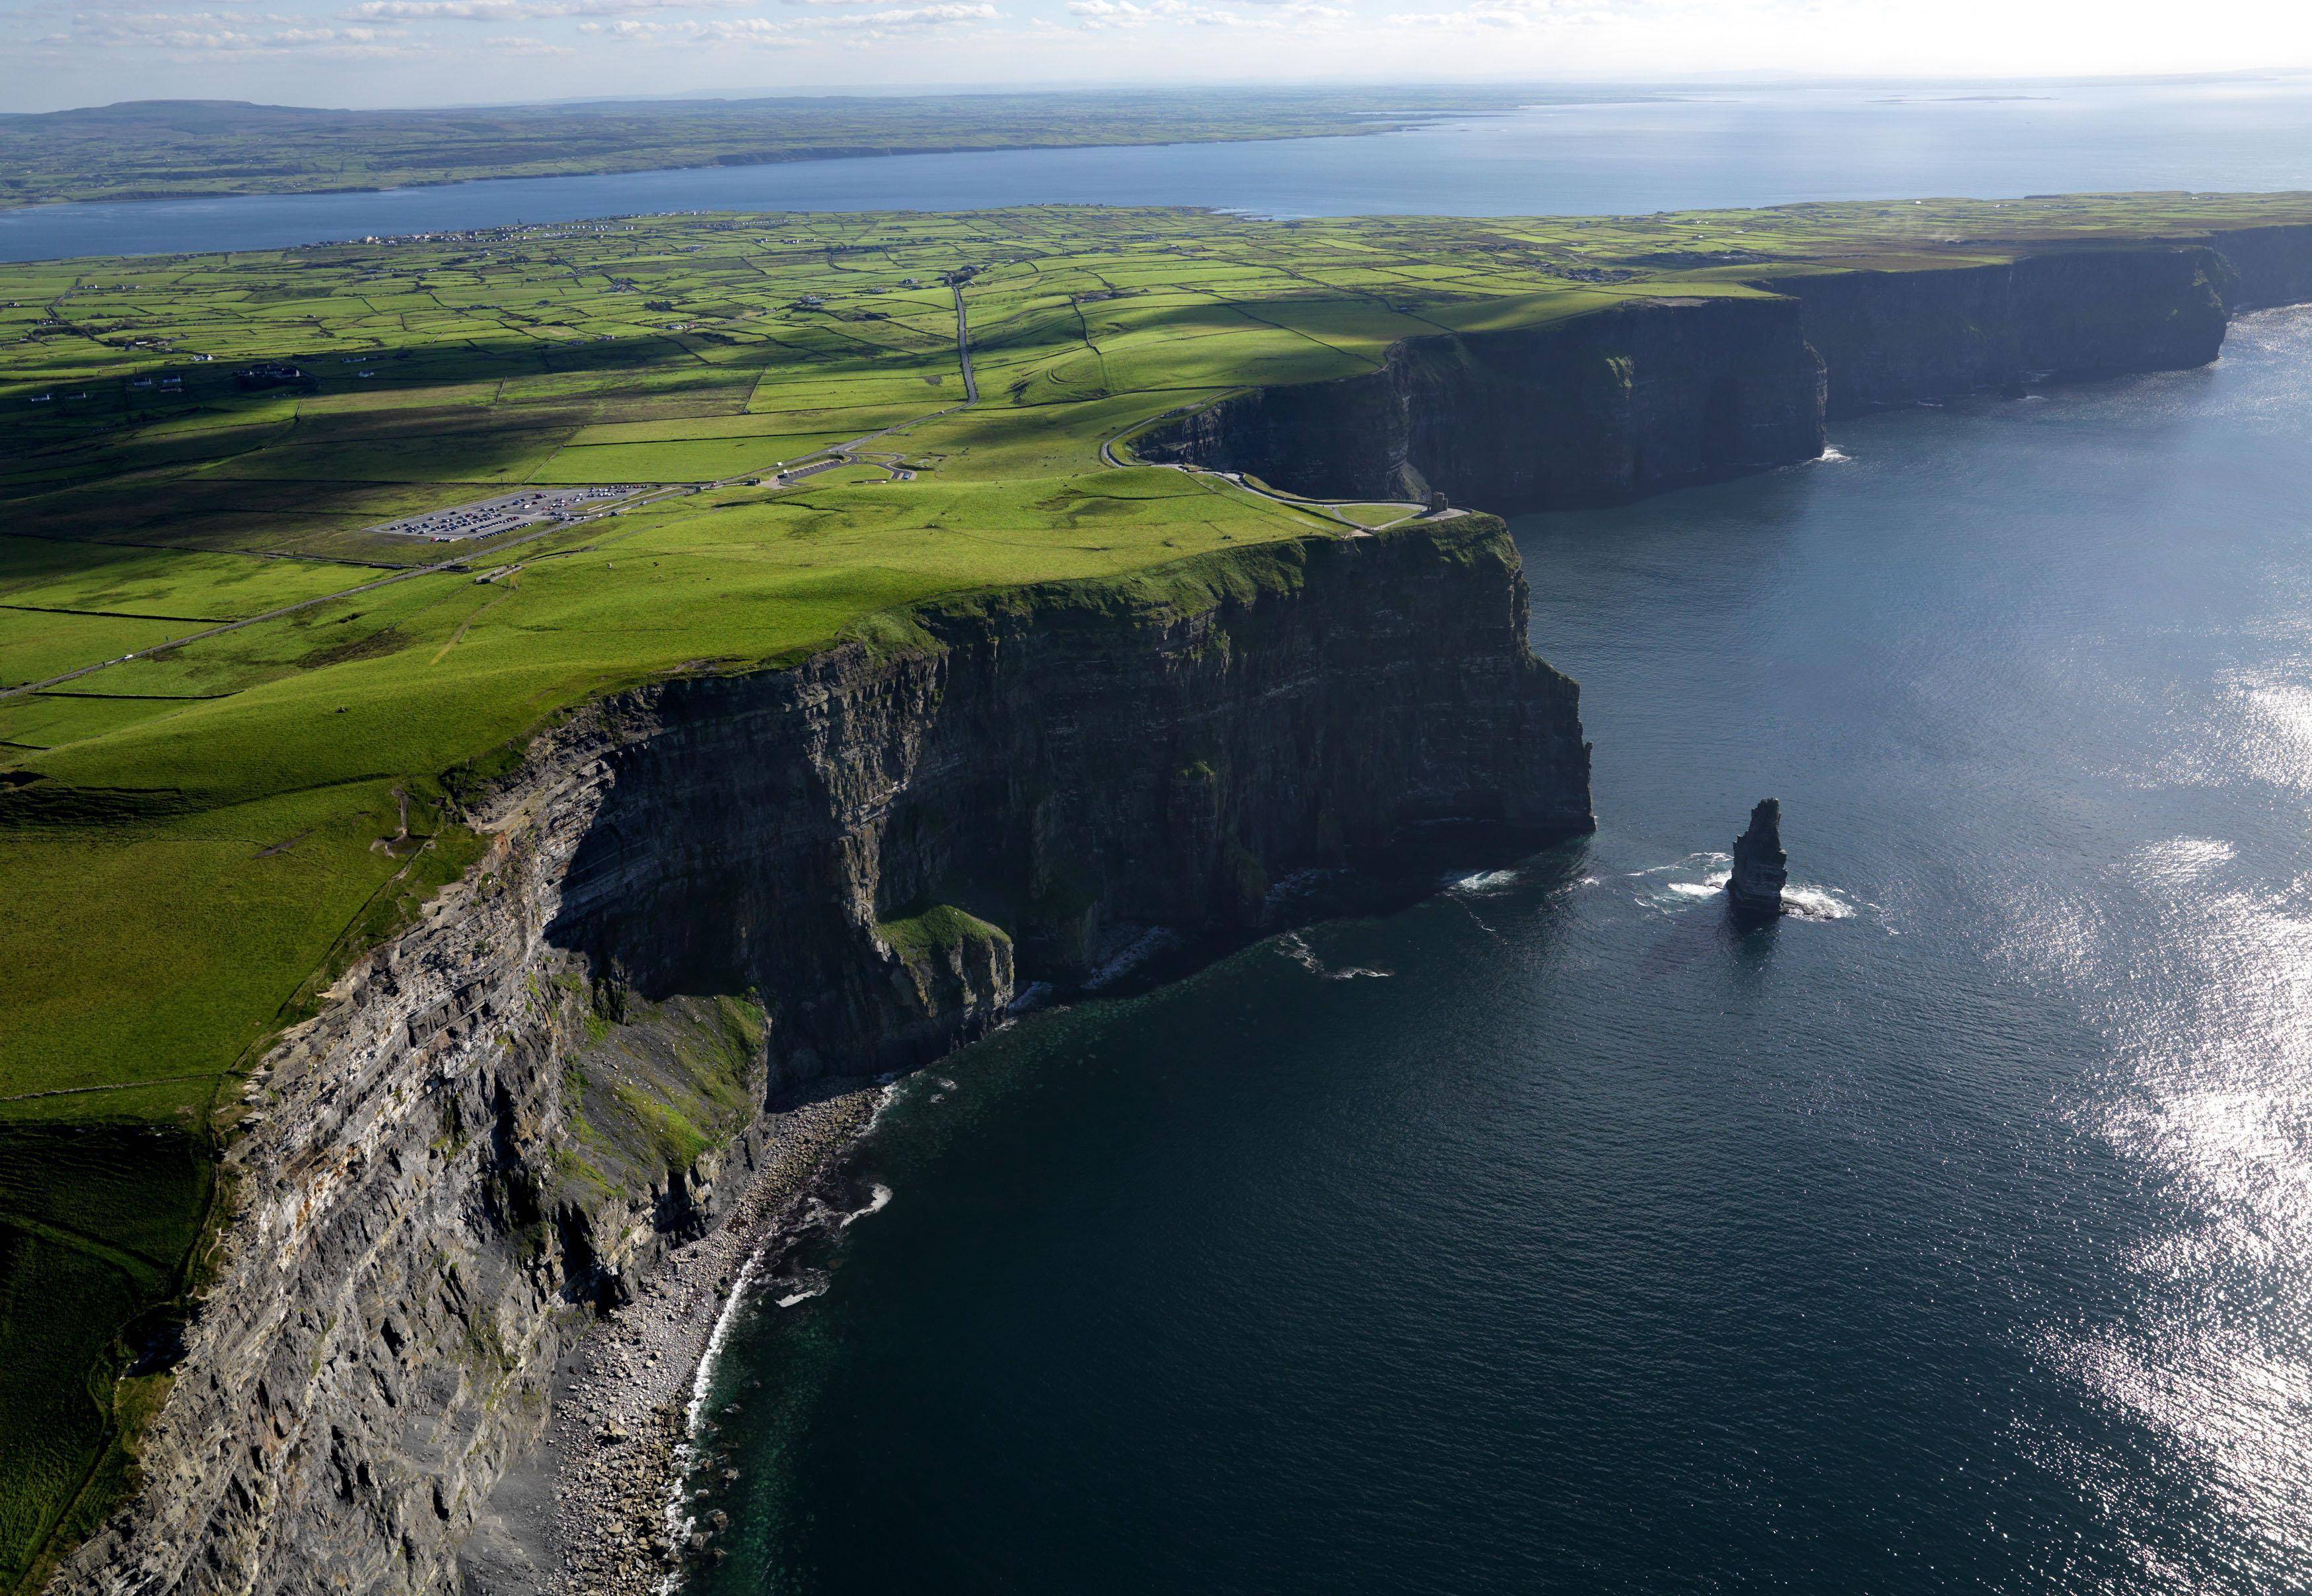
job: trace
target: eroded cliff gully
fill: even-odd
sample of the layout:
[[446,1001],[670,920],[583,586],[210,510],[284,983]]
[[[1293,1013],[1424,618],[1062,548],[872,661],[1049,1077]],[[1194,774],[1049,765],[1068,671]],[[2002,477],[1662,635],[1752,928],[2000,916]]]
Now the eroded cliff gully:
[[1814,459],[1823,452],[1826,418],[2031,382],[2202,366],[2218,356],[2230,314],[2312,299],[2312,228],[2269,228],[2153,245],[2077,247],[2027,256],[2006,265],[1913,270],[1826,271],[1761,279],[1778,298],[1676,298],[1629,303],[1539,329],[1408,338],[1392,346],[1379,371],[1337,381],[1246,391],[1159,425],[1131,442],[1142,459],[1248,473],[1284,490],[1318,497],[1423,497],[1433,492],[1502,514],[1613,504]]
[[601,1304],[717,1222],[766,1158],[766,1105],[809,1079],[921,1062],[994,1025],[1024,981],[1076,982],[1152,926],[1222,939],[1261,925],[1270,883],[1305,867],[1351,863],[1428,820],[1478,821],[1522,847],[1591,824],[1576,686],[1529,653],[1526,585],[1502,524],[1467,515],[1384,536],[1276,546],[1185,562],[1125,583],[1048,587],[941,607],[786,671],[679,680],[597,706],[536,740],[521,771],[471,806],[493,842],[483,865],[337,984],[322,1013],[282,1041],[252,1082],[228,1160],[232,1215],[167,1400],[142,1450],[143,1487],[56,1575],[57,1592],[447,1591],[492,1486],[542,1428],[555,1363]]

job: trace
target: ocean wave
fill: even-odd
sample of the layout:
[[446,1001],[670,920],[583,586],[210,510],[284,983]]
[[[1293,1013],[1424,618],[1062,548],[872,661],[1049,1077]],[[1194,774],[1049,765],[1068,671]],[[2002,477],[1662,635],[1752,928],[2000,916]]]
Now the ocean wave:
[[1275,946],[1278,951],[1319,978],[1334,980],[1349,980],[1362,978],[1388,978],[1395,973],[1389,970],[1357,966],[1330,967],[1318,958],[1299,933],[1286,933],[1276,939]]
[[1730,855],[1702,850],[1681,859],[1625,873],[1624,879],[1639,883],[1635,896],[1639,904],[1664,912],[1685,911],[1721,892],[1730,874]]
[[[690,1399],[686,1408],[684,1438],[676,1451],[671,1474],[674,1484],[664,1513],[670,1540],[678,1546],[687,1542],[697,1521],[687,1510],[687,1485],[701,1461],[707,1407],[714,1379],[737,1317],[765,1253],[758,1246],[744,1260],[724,1301],[694,1373]],[[667,1573],[657,1587],[660,1596],[670,1596],[682,1583],[679,1567]]]
[[1785,915],[1801,919],[1822,920],[1838,920],[1850,917],[1856,913],[1855,906],[1829,889],[1814,885],[1785,885],[1782,896]]
[[789,1287],[788,1292],[772,1300],[779,1310],[790,1309],[825,1294],[831,1287],[831,1277],[825,1273],[816,1271],[783,1283]]
[[1445,878],[1444,884],[1449,890],[1464,893],[1488,894],[1504,890],[1519,882],[1519,873],[1516,869],[1495,869]]
[[837,1229],[847,1228],[856,1221],[880,1212],[890,1203],[894,1195],[891,1188],[880,1183],[871,1183],[870,1200],[862,1207],[842,1215],[837,1222]]
[[903,1083],[897,1074],[877,1076],[879,1083],[872,1109],[859,1133],[863,1139],[871,1135],[878,1128],[885,1112],[899,1097]]
[[[1731,876],[1731,855],[1705,850],[1669,863],[1625,873],[1624,879],[1639,883],[1635,895],[1639,904],[1667,913],[1684,912],[1721,898]],[[1859,911],[1857,903],[1829,887],[1811,882],[1786,883],[1782,899],[1786,917],[1815,921],[1834,921],[1850,918]]]

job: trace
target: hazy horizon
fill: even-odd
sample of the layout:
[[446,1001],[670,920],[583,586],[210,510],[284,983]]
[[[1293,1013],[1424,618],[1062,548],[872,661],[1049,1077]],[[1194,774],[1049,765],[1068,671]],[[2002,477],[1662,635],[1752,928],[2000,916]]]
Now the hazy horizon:
[[1756,71],[1628,75],[1607,74],[1545,77],[1502,75],[1384,79],[1343,75],[1283,81],[1247,77],[1203,80],[1060,77],[1047,80],[730,84],[709,88],[614,91],[507,98],[387,99],[262,98],[239,93],[150,93],[31,106],[0,105],[0,115],[103,110],[129,105],[178,103],[239,104],[264,109],[361,111],[475,110],[660,103],[737,103],[793,99],[890,99],[1123,92],[1222,93],[1262,91],[1350,91],[1372,88],[1528,90],[1537,95],[1626,92],[1633,94],[1897,90],[1917,92],[1980,89],[2058,91],[2068,89],[2186,87],[2302,90],[2312,67],[2142,74],[1918,75],[1799,74]]
[[1970,0],[1872,5],[1865,0],[31,0],[0,15],[11,74],[0,85],[0,111],[44,111],[146,99],[209,99],[354,109],[466,107],[624,98],[747,98],[829,93],[952,93],[1082,88],[1375,87],[1406,83],[1596,86],[1788,85],[2235,77],[2243,93],[2269,90],[2312,66],[2312,13],[2261,4],[2229,14],[2224,28],[2178,33],[2170,10],[2132,0]]

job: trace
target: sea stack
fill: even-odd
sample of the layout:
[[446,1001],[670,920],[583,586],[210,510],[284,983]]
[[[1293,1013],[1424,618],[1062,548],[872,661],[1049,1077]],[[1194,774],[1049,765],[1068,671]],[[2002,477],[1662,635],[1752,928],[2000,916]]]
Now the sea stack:
[[1727,886],[1735,912],[1752,916],[1775,916],[1782,912],[1782,890],[1787,880],[1786,856],[1779,839],[1779,801],[1767,797],[1755,805],[1747,829],[1734,843],[1732,869]]

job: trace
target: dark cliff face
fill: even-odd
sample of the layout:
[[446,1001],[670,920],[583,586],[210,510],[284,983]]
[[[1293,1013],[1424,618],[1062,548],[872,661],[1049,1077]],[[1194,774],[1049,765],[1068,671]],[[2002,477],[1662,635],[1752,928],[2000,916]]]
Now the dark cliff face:
[[[1143,927],[1222,933],[1257,923],[1267,882],[1302,865],[1355,860],[1421,820],[1466,818],[1531,840],[1589,829],[1588,760],[1573,685],[1528,653],[1524,579],[1500,523],[1465,516],[1400,534],[1248,550],[1105,585],[1032,590],[949,607],[791,671],[673,683],[598,706],[535,742],[524,769],[473,815],[495,839],[482,865],[333,989],[324,1013],[285,1039],[252,1081],[227,1169],[233,1214],[167,1400],[144,1444],[142,1493],[65,1563],[50,1589],[80,1596],[124,1591],[269,1593],[448,1590],[494,1484],[540,1430],[553,1364],[598,1304],[726,1212],[769,1153],[764,1103],[788,1081],[924,1059],[994,1023],[1024,978],[1074,979]],[[670,1144],[649,1132],[673,1117],[698,1132]],[[627,1135],[605,1123],[617,1103],[634,1110]]]
[[2224,257],[2203,246],[2076,250],[2030,257],[2004,265],[1898,272],[1852,271],[1770,280],[1763,285],[1800,302],[1806,338],[1821,356],[1827,374],[1827,415],[1836,417],[2037,380],[2075,380],[2203,365],[2220,353],[2238,276]]
[[1823,449],[1820,364],[1806,345],[1795,304],[1764,299],[1680,299],[1634,303],[1527,330],[1406,340],[1392,348],[1381,372],[1334,381],[1252,391],[1134,441],[1142,458],[1249,472],[1282,488],[1318,495],[1395,498],[1441,491],[1454,502],[1505,513],[1616,503],[1813,458]]
[[[1151,928],[1220,937],[1259,925],[1267,886],[1302,867],[1371,858],[1410,824],[1449,816],[1535,838],[1589,829],[1588,767],[1572,684],[1526,652],[1524,580],[1498,522],[1469,516],[1389,537],[1275,546],[1214,562],[1186,607],[1173,592],[1060,587],[925,612],[920,632],[875,656],[853,645],[783,676],[677,683],[652,697],[652,734],[616,757],[610,796],[573,864],[552,935],[648,991],[737,986],[769,995],[778,1053],[805,1074],[831,1059],[912,1063],[993,1019],[985,1000],[933,1014],[915,987],[854,978],[881,963],[880,927],[944,905],[1001,930],[1016,955],[1014,979],[1074,985]],[[959,966],[940,978],[971,987]]]
[[2233,310],[2312,299],[2312,227],[2228,232],[2212,242],[2056,250],[1996,266],[1812,273],[1760,282],[1781,298],[1641,302],[1528,331],[1406,339],[1374,374],[1241,394],[1143,434],[1132,446],[1144,459],[1248,473],[1288,490],[1319,497],[1406,497],[1441,489],[1455,501],[1507,513],[1615,503],[1811,459],[1821,452],[1825,418],[2036,381],[2202,366],[2217,357]]
[[2312,226],[2297,225],[2225,231],[2211,234],[2207,243],[2223,256],[2238,276],[2230,306],[2237,311],[2312,302]]

